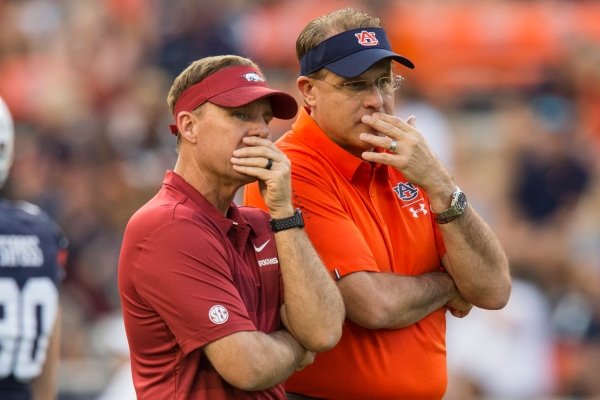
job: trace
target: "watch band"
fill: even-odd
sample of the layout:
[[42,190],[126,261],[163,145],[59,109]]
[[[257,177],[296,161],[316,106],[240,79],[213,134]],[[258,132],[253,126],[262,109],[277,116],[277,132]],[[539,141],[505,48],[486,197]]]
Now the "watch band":
[[467,207],[468,202],[466,196],[459,187],[457,187],[452,196],[451,204],[449,208],[441,212],[437,213],[432,210],[436,223],[441,224],[446,224],[454,220],[464,213]]
[[295,209],[294,215],[286,218],[276,219],[271,219],[270,222],[271,228],[273,232],[277,232],[297,227],[300,228],[304,227],[304,221],[302,215],[301,209]]

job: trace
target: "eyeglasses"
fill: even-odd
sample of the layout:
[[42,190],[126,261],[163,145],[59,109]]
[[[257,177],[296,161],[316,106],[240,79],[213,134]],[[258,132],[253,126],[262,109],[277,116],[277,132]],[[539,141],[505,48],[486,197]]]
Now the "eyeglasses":
[[316,79],[326,83],[338,89],[353,93],[360,93],[370,91],[374,84],[382,93],[392,93],[400,88],[404,79],[401,75],[391,74],[393,75],[377,78],[375,81],[363,80],[348,81],[341,84],[335,84],[322,79]]

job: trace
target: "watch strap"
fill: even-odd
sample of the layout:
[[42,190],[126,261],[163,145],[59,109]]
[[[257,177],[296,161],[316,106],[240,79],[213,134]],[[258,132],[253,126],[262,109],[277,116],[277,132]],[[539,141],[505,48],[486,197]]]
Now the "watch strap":
[[302,215],[301,209],[295,209],[294,215],[286,218],[277,219],[273,219],[269,220],[271,228],[273,232],[277,232],[293,228],[300,228],[304,227],[304,221]]
[[436,223],[441,224],[446,224],[454,220],[464,213],[467,206],[467,200],[466,196],[458,186],[452,196],[451,205],[449,208],[441,212],[437,213],[432,210]]

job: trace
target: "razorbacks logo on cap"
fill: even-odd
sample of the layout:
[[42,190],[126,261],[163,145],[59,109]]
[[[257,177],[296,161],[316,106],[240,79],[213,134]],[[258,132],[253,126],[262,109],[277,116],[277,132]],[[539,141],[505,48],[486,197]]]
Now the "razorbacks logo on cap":
[[354,33],[358,40],[358,43],[364,46],[374,46],[378,44],[378,40],[376,37],[375,32],[369,32],[365,30],[364,30],[359,33]]
[[251,72],[243,75],[242,75],[247,81],[252,82],[264,82],[264,80],[261,76],[256,73],[252,72]]

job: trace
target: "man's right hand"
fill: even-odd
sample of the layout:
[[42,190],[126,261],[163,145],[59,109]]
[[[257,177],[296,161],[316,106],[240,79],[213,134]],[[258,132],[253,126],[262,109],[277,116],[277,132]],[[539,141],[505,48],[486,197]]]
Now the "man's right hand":
[[303,369],[307,366],[312,364],[314,361],[316,354],[317,353],[313,352],[307,350],[304,357],[300,362],[296,370],[297,371],[299,371]]
[[[271,216],[274,218],[285,218],[293,215],[294,211],[291,200],[291,163],[284,153],[275,146],[273,142],[267,139],[256,136],[248,136],[243,138],[244,147],[239,148],[234,151],[231,161],[235,170],[240,172],[258,178],[260,191]],[[270,170],[265,167],[270,165]]]
[[457,295],[451,300],[446,304],[446,306],[452,315],[458,318],[462,318],[468,315],[473,306],[472,304],[463,299],[457,289]]

